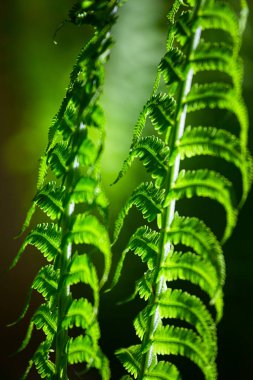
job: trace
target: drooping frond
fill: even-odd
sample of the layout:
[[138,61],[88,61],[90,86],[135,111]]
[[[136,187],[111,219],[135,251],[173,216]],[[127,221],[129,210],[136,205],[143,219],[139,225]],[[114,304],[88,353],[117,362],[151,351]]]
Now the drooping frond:
[[169,376],[170,380],[180,380],[182,379],[178,370],[173,364],[164,361],[160,361],[154,366],[148,370],[146,374],[143,379],[144,380],[167,380]]
[[132,206],[136,206],[141,212],[144,218],[148,220],[149,222],[155,219],[160,212],[162,207],[162,203],[164,198],[164,190],[162,189],[160,190],[156,188],[152,182],[148,183],[143,183],[136,188],[127,202],[120,212],[115,224],[114,235],[114,241],[117,240],[123,224],[124,220]]
[[198,365],[204,374],[206,379],[211,380],[216,378],[217,373],[215,363],[210,357],[210,355],[201,340],[196,333],[189,329],[182,328],[171,326],[167,326],[158,328],[155,332],[152,344],[154,354],[159,355],[177,355],[184,356],[188,358]]
[[[242,96],[243,68],[239,53],[247,8],[244,4],[241,19],[225,1],[203,0],[174,0],[168,15],[169,29],[165,54],[160,61],[151,97],[144,106],[134,130],[132,145],[117,180],[126,173],[135,158],[140,159],[153,181],[138,186],[116,219],[114,239],[118,238],[126,215],[133,205],[140,209],[149,223],[157,216],[157,226],[155,231],[148,226],[140,226],[130,239],[118,262],[111,287],[118,283],[126,255],[131,251],[147,265],[146,271],[136,283],[135,290],[129,300],[138,295],[148,304],[134,319],[134,327],[141,344],[117,350],[116,354],[129,374],[126,379],[135,378],[139,380],[181,379],[179,370],[169,362],[169,356],[176,355],[183,356],[194,362],[201,370],[206,380],[217,380],[216,360],[217,350],[216,323],[221,319],[223,311],[223,287],[225,280],[225,264],[221,245],[228,239],[236,225],[238,210],[245,201],[252,183],[252,158],[247,149],[248,115]],[[202,197],[208,209],[208,200],[219,202],[225,212],[225,230],[220,243],[208,225],[208,212],[204,221],[194,217],[178,216],[177,203],[184,198],[198,202],[198,197]],[[242,190],[239,203],[235,196],[234,183],[219,171],[219,160],[224,160],[234,165],[241,172]],[[211,170],[201,165],[201,156],[211,156],[217,159],[217,169]],[[218,121],[213,118],[205,121],[202,126],[198,120],[204,118],[204,110],[209,110],[211,114],[224,112],[227,116]],[[181,162],[198,156],[195,170],[181,170]],[[142,137],[147,121],[154,128],[154,136]],[[192,127],[188,126],[190,114]],[[207,298],[202,302],[203,292]],[[161,360],[162,355],[166,355],[166,360]]]
[[140,345],[137,345],[133,346],[128,347],[130,348],[124,349],[120,349],[116,351],[116,354],[119,359],[122,363],[127,371],[136,379],[138,374],[140,370],[141,354],[141,349]]
[[237,92],[234,88],[229,85],[225,83],[217,83],[197,84],[193,85],[192,89],[189,94],[186,100],[186,104],[188,105],[188,112],[193,112],[199,111],[205,109],[216,109],[225,110],[230,112],[235,115],[238,121],[240,128],[240,138],[242,147],[245,148],[247,140],[248,124],[248,118],[246,108],[240,96],[238,96]]
[[72,260],[70,264],[68,276],[67,276],[65,281],[67,286],[71,286],[79,283],[83,283],[88,285],[92,288],[93,292],[94,300],[94,305],[96,309],[98,307],[99,299],[99,280],[96,271],[95,267],[88,255],[83,254],[81,255],[75,255]]
[[[23,350],[30,341],[34,327],[43,331],[46,337],[34,353],[24,374],[24,380],[33,366],[36,368],[39,376],[51,380],[58,378],[67,379],[68,365],[82,363],[86,371],[92,367],[98,370],[103,380],[109,380],[110,376],[109,362],[100,349],[100,330],[98,321],[99,299],[100,289],[107,279],[111,263],[111,253],[109,237],[107,229],[108,201],[102,190],[100,167],[100,161],[104,140],[104,116],[99,100],[104,80],[104,66],[109,57],[112,43],[111,28],[116,19],[118,0],[114,0],[98,2],[91,0],[76,3],[69,13],[69,21],[76,25],[89,24],[94,27],[94,33],[82,49],[70,76],[70,81],[66,94],[49,130],[47,147],[41,159],[36,193],[19,235],[29,227],[35,212],[38,208],[55,223],[41,223],[31,228],[10,268],[15,266],[27,246],[31,245],[37,248],[52,265],[43,266],[32,283],[23,311],[16,323],[24,317],[28,309],[33,289],[44,297],[44,302],[35,312],[30,321],[26,336],[19,350]],[[73,294],[73,286],[79,283],[88,285],[93,295],[89,301],[87,294],[77,299]],[[102,275],[98,276],[92,253],[95,251],[101,252],[104,260]],[[82,333],[76,338],[70,338],[73,328],[81,329]]]
[[194,196],[207,197],[220,203],[224,208],[226,212],[227,218],[226,228],[223,237],[223,243],[230,236],[236,223],[237,217],[237,212],[234,205],[232,190],[233,191],[231,182],[217,172],[209,170],[200,170],[194,171],[181,171],[175,183],[167,195],[164,205],[168,206],[170,202],[174,199],[178,200],[184,198],[191,198]]
[[183,136],[178,143],[176,148],[171,156],[171,163],[173,163],[178,153],[179,153],[182,160],[185,158],[189,158],[200,155],[208,155],[221,158],[235,165],[240,170],[242,177],[243,189],[242,200],[245,200],[252,182],[252,158],[249,153],[245,155],[242,149],[239,139],[232,134],[224,130],[215,128],[204,127],[186,128]]
[[27,236],[24,241],[17,255],[11,264],[10,269],[11,269],[16,265],[25,249],[29,245],[35,246],[44,256],[49,262],[56,258],[56,257],[61,251],[60,247],[61,243],[61,229],[57,225],[53,224],[43,223],[45,224],[40,224],[35,227]]

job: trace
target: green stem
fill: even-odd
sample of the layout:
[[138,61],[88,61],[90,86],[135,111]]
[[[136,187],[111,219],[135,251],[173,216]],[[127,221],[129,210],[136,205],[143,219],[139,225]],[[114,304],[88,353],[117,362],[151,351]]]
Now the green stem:
[[[77,152],[79,148],[78,143],[74,153],[74,157],[70,165],[70,169],[63,181],[65,183],[66,191],[66,196],[65,200],[66,204],[64,208],[65,212],[62,216],[60,223],[62,230],[62,254],[59,261],[60,275],[59,285],[58,306],[57,332],[56,337],[56,380],[68,380],[67,370],[68,364],[67,344],[69,340],[68,331],[63,329],[62,328],[62,322],[66,315],[72,296],[71,297],[70,287],[65,284],[65,279],[68,274],[68,269],[72,254],[72,243],[70,243],[68,239],[71,226],[71,219],[74,212],[75,206],[74,202],[70,201],[70,196],[73,191],[73,184],[79,175],[79,162],[75,158],[78,154]],[[84,127],[82,123],[81,123],[69,142],[69,146],[73,145],[73,142],[80,132]]]
[[[57,324],[56,347],[56,380],[68,380],[67,371],[68,362],[67,351],[67,344],[69,339],[67,330],[62,330],[62,323],[67,311],[71,297],[70,288],[64,284],[64,278],[66,278],[68,268],[68,264],[72,255],[72,244],[68,242],[67,237],[69,234],[69,224],[71,216],[74,210],[74,204],[68,202],[66,209],[66,213],[62,216],[62,230],[63,236],[62,253],[61,258],[59,263],[60,271],[59,291],[58,300],[58,315]],[[67,176],[66,187],[66,191],[68,195],[69,180]]]
[[[162,276],[158,281],[159,270],[162,266],[167,258],[172,248],[171,243],[167,241],[167,231],[173,221],[175,214],[176,201],[172,200],[168,206],[164,209],[162,214],[161,233],[159,252],[156,268],[154,293],[150,302],[151,306],[157,305],[156,306],[143,341],[143,349],[148,343],[152,342],[153,337],[158,325],[160,318],[157,302],[161,294],[166,288],[166,284]],[[184,132],[187,112],[187,104],[183,103],[191,88],[194,73],[192,68],[189,67],[185,80],[180,83],[175,122],[175,127],[170,136],[166,136],[166,143],[169,145],[172,152],[176,143],[182,136]],[[167,173],[165,180],[165,187],[169,193],[179,174],[180,164],[180,154],[178,154],[173,165]],[[186,55],[186,63],[185,67],[187,67],[192,53],[197,47],[199,43],[202,30],[199,26],[192,35],[189,41],[189,46]],[[147,353],[143,356],[143,360],[140,372],[138,378],[139,380],[143,379],[145,373],[152,364],[153,354],[153,347],[151,343]],[[204,4],[205,0],[199,0],[193,12],[192,19],[194,20],[198,15],[199,10]]]

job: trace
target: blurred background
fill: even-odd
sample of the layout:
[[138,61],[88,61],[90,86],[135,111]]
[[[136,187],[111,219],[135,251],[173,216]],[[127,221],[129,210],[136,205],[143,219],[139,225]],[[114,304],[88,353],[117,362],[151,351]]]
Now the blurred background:
[[[7,328],[6,325],[16,319],[22,309],[30,283],[43,262],[38,252],[28,251],[14,270],[6,274],[2,274],[7,268],[20,246],[21,241],[13,239],[20,227],[35,192],[38,164],[38,160],[46,144],[48,127],[61,102],[68,84],[68,76],[79,51],[92,31],[87,27],[78,28],[68,23],[57,35],[57,46],[53,42],[53,35],[58,25],[66,18],[73,1],[69,0],[26,0],[0,1],[0,100],[1,134],[0,144],[1,180],[0,194],[1,209],[1,274],[0,278],[1,310],[0,380],[14,380],[20,377],[41,336],[36,331],[29,347],[22,353],[11,357],[24,337],[28,322],[28,317],[17,326]],[[107,122],[107,139],[102,164],[104,186],[111,204],[110,218],[112,227],[116,215],[133,189],[145,176],[140,164],[135,164],[125,178],[115,186],[109,186],[116,177],[129,148],[134,124],[145,101],[150,95],[157,65],[165,50],[166,30],[166,13],[171,2],[165,0],[130,0],[120,11],[120,19],[113,31],[116,42],[108,65],[103,100]],[[227,277],[225,289],[225,306],[223,319],[219,326],[219,347],[218,364],[220,380],[250,379],[253,372],[253,295],[253,198],[251,193],[239,216],[238,224],[233,235],[224,247],[227,265]],[[102,343],[105,353],[112,358],[114,350],[119,347],[126,347],[137,342],[132,324],[132,320],[142,305],[138,301],[117,307],[116,303],[130,294],[142,269],[137,259],[129,256],[126,262],[125,272],[119,286],[111,293],[102,296],[100,318],[103,338]],[[249,110],[249,118],[253,121],[253,5],[251,1],[251,12],[242,47],[242,54],[245,64],[244,96]],[[121,249],[140,221],[140,215],[133,210],[127,219],[128,225],[122,232],[122,247],[117,246],[114,252],[114,266],[120,255]],[[223,215],[213,207],[206,211],[210,216],[211,224],[220,226]],[[185,370],[185,380],[202,379],[195,366],[190,365],[190,370]],[[117,380],[123,372],[120,364],[113,358],[112,379]],[[29,317],[41,300],[34,295]],[[253,133],[251,128],[249,139],[250,149],[253,153]],[[36,380],[36,373],[32,372],[30,378]]]

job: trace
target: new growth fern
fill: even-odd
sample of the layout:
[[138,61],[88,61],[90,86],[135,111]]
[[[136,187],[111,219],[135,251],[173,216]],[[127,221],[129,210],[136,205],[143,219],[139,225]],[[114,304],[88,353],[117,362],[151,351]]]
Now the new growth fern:
[[[217,379],[216,359],[217,351],[216,326],[222,316],[225,269],[222,245],[230,236],[236,224],[238,210],[246,199],[252,180],[252,160],[247,148],[248,116],[241,94],[242,76],[242,65],[239,55],[242,34],[246,21],[247,9],[245,1],[241,2],[241,19],[226,2],[210,0],[175,0],[168,15],[170,27],[167,40],[167,50],[159,65],[152,96],[145,105],[136,124],[130,152],[116,181],[125,174],[135,159],[139,158],[151,176],[151,180],[138,186],[120,213],[115,225],[114,242],[118,239],[125,218],[132,206],[137,206],[148,223],[157,219],[157,230],[147,225],[139,227],[130,240],[120,259],[114,278],[112,286],[118,282],[126,254],[132,250],[147,266],[147,270],[136,284],[135,294],[147,301],[147,306],[134,319],[134,326],[141,343],[125,349],[118,349],[116,354],[129,374],[121,379],[129,380],[133,377],[139,380],[182,379],[178,368],[167,360],[159,360],[164,355],[180,355],[192,360],[200,369],[207,380]],[[202,197],[216,201],[224,208],[226,215],[226,226],[220,242],[204,221],[198,218],[181,215],[177,212],[177,202],[184,198],[191,199]],[[242,199],[236,200],[234,184],[220,173],[201,166],[201,157],[198,161],[199,170],[181,170],[182,162],[197,156],[210,156],[227,161],[239,169],[242,180]],[[217,127],[206,118],[203,126],[196,124],[202,110],[217,112],[221,110],[232,116],[226,118],[226,125]],[[153,125],[155,135],[142,137],[142,133],[147,121]],[[201,298],[201,292],[193,293],[197,287],[209,297],[209,306]],[[191,293],[178,287],[188,282],[192,284]],[[230,131],[234,118],[238,128],[237,136]],[[174,320],[183,322],[183,327]],[[192,126],[188,122],[190,115]]]
[[[175,0],[168,14],[169,28],[166,52],[159,65],[152,95],[145,105],[136,124],[130,152],[115,183],[126,173],[136,158],[140,159],[151,177],[149,182],[141,183],[134,191],[116,219],[114,241],[118,240],[125,218],[133,205],[137,207],[149,224],[140,226],[130,239],[119,261],[112,283],[112,288],[119,281],[126,254],[132,250],[148,267],[136,284],[135,293],[147,302],[146,307],[135,317],[134,326],[141,343],[127,348],[117,350],[116,354],[129,374],[123,376],[123,380],[178,380],[182,378],[179,369],[166,358],[177,355],[190,359],[200,368],[206,380],[217,380],[216,358],[217,352],[216,325],[222,317],[225,268],[222,246],[230,236],[236,224],[238,211],[245,201],[253,178],[252,159],[247,149],[248,116],[242,97],[242,64],[239,54],[242,34],[246,23],[247,7],[245,0],[241,1],[240,18],[227,2],[216,0]],[[110,31],[116,19],[118,0],[92,0],[78,2],[69,13],[69,21],[77,25],[88,24],[94,26],[94,34],[83,49],[71,74],[69,87],[61,107],[50,128],[47,148],[41,160],[37,192],[20,233],[26,232],[36,210],[40,209],[51,220],[33,227],[27,235],[11,267],[15,267],[28,244],[36,247],[48,262],[39,272],[33,281],[23,312],[15,323],[23,319],[28,309],[33,289],[44,297],[44,302],[33,314],[26,336],[19,350],[23,350],[29,342],[34,328],[43,330],[45,338],[35,352],[22,379],[27,377],[34,365],[40,377],[52,380],[68,380],[68,365],[82,363],[85,372],[92,367],[98,370],[103,380],[109,380],[110,372],[108,360],[99,346],[100,332],[98,317],[100,290],[109,275],[111,260],[111,248],[106,225],[108,202],[101,188],[100,175],[100,160],[104,139],[103,112],[99,103],[104,77],[104,66],[109,56],[112,41]],[[196,196],[217,202],[225,209],[226,223],[222,238],[218,238],[201,218],[178,214],[178,203],[183,199],[195,200]],[[221,173],[205,166],[204,155],[227,161],[240,171],[242,182],[240,199],[236,199],[235,184]],[[207,117],[203,120],[203,111],[227,113],[222,126],[216,125]],[[77,284],[87,285],[92,291],[92,299],[87,293],[80,298],[74,297],[73,286]],[[104,263],[103,273],[99,276],[92,255],[97,252],[101,253]],[[198,156],[198,166],[194,171],[187,168],[187,163]],[[144,135],[145,124],[151,124],[154,130],[152,135]],[[236,122],[238,133],[234,133],[232,127]],[[204,292],[209,300],[208,305],[204,297]],[[81,328],[84,333],[76,335]]]
[[[109,363],[99,346],[100,330],[97,318],[99,305],[99,293],[108,276],[111,260],[110,244],[106,226],[108,202],[101,188],[99,163],[104,139],[103,112],[99,103],[104,77],[104,66],[108,58],[112,41],[110,31],[116,18],[117,0],[109,1],[83,1],[76,4],[69,13],[69,21],[79,25],[86,23],[94,26],[94,35],[82,50],[71,74],[69,86],[61,107],[54,120],[49,132],[48,146],[44,155],[41,159],[37,192],[22,229],[21,234],[29,227],[32,216],[37,208],[43,211],[51,221],[36,225],[27,235],[11,267],[15,266],[25,249],[29,245],[35,246],[43,255],[49,263],[40,270],[32,284],[28,300],[18,321],[24,317],[28,308],[32,291],[36,290],[44,297],[44,302],[35,312],[31,319],[26,336],[19,350],[23,350],[30,341],[33,328],[42,329],[45,334],[45,339],[39,346],[34,354],[22,379],[26,378],[33,364],[41,378],[68,380],[68,365],[83,363],[87,371],[92,366],[100,372],[102,379],[107,380],[110,376]],[[93,303],[84,295],[76,300],[72,293],[72,286],[79,283],[89,286],[93,294]],[[93,252],[100,252],[104,259],[104,270],[100,280],[92,258]],[[72,332],[75,327],[83,330],[82,334],[74,337]],[[47,174],[56,178],[46,182]]]

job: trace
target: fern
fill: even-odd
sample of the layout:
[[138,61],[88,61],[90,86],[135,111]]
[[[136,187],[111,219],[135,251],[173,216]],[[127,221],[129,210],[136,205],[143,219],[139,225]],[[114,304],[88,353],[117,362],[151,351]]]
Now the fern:
[[[134,320],[134,326],[141,343],[127,348],[117,350],[116,354],[129,374],[121,379],[181,379],[179,370],[168,361],[160,361],[162,355],[181,355],[191,360],[200,368],[206,380],[215,380],[217,376],[216,361],[217,349],[216,324],[222,316],[225,269],[222,245],[230,236],[236,224],[238,210],[245,201],[252,182],[252,159],[247,149],[247,138],[248,122],[247,111],[241,95],[242,66],[239,54],[242,33],[245,25],[247,9],[244,0],[240,19],[227,2],[210,0],[175,0],[168,15],[170,26],[167,42],[167,50],[158,67],[158,73],[151,97],[144,106],[134,130],[133,139],[129,154],[115,183],[124,175],[137,157],[151,175],[151,181],[137,187],[116,220],[114,237],[116,242],[123,226],[124,220],[132,206],[136,206],[149,223],[157,217],[157,228],[141,225],[130,239],[119,261],[112,284],[112,288],[119,280],[126,254],[132,250],[147,266],[147,270],[136,284],[134,296],[138,295],[149,303]],[[178,216],[177,202],[184,198],[192,199],[196,197],[207,198],[217,202],[225,209],[226,221],[223,237],[219,240],[203,220],[193,217]],[[199,156],[210,156],[230,162],[241,172],[242,190],[241,199],[236,199],[233,183],[220,172],[201,167],[195,170],[181,170],[182,161]],[[224,126],[206,125],[188,125],[188,115],[198,116],[201,110],[223,110],[237,120],[238,136],[226,130],[230,127],[228,120]],[[209,298],[209,306],[202,301],[199,294],[194,295],[178,287],[176,280],[183,280],[179,284],[189,282],[202,290]],[[153,136],[142,137],[142,133],[148,120],[159,137]],[[220,32],[218,41],[208,33],[214,29]],[[211,81],[204,73],[215,72],[216,81]],[[173,320],[184,321],[188,327],[173,325]],[[211,306],[215,306],[216,316],[212,314]],[[182,252],[177,250],[178,245],[185,248]]]
[[[100,331],[98,322],[99,298],[100,289],[107,279],[111,262],[110,244],[106,226],[106,221],[108,202],[101,187],[99,161],[103,145],[104,132],[103,128],[103,112],[99,104],[99,96],[102,89],[104,73],[104,66],[108,58],[112,41],[110,30],[116,18],[117,0],[108,1],[83,1],[76,4],[69,13],[69,21],[77,25],[90,24],[94,27],[94,34],[81,51],[70,77],[70,84],[60,109],[54,119],[49,131],[48,146],[41,160],[36,194],[21,231],[21,235],[29,226],[34,213],[38,207],[51,221],[34,226],[26,237],[10,268],[15,266],[28,245],[31,245],[38,249],[50,264],[42,267],[32,283],[24,308],[16,323],[24,317],[28,309],[32,291],[35,290],[42,295],[44,302],[35,312],[31,319],[26,336],[19,349],[23,350],[30,341],[34,327],[43,331],[46,339],[41,343],[31,359],[22,379],[26,378],[33,365],[41,378],[68,380],[68,365],[80,363],[87,369],[94,367],[99,371],[102,379],[107,380],[110,376],[109,362],[99,347]],[[72,294],[72,286],[79,283],[87,284],[93,292],[92,302],[84,297],[75,300]],[[104,272],[99,280],[95,265],[92,261],[92,251],[100,252],[104,260]],[[71,330],[76,327],[82,329],[83,333],[75,338],[71,338]],[[51,171],[56,180],[47,182],[47,175]],[[93,130],[97,130],[95,140]],[[81,205],[78,210],[75,205]]]

